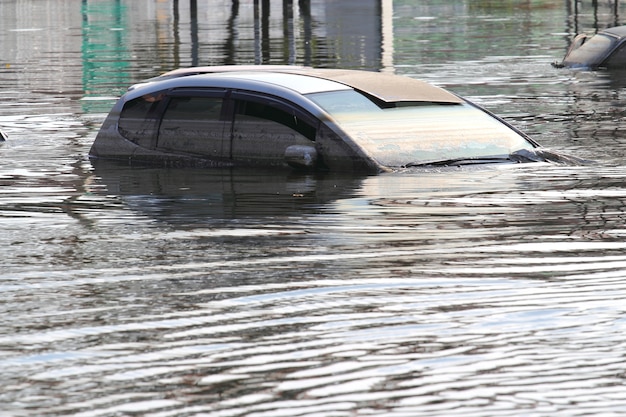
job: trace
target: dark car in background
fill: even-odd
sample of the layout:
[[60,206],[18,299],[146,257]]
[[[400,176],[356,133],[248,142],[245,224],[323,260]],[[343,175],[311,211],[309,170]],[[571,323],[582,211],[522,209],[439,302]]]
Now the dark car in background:
[[540,148],[537,143],[504,121],[476,105],[448,91],[412,78],[376,72],[283,66],[228,66],[192,68],[177,70],[135,85],[117,102],[104,122],[90,150],[90,157],[122,160],[137,163],[154,163],[167,166],[239,166],[275,168],[288,167],[305,170],[379,172],[415,166],[437,166],[529,162],[558,160],[558,156]]
[[580,34],[574,38],[563,60],[554,66],[561,67],[576,68],[593,70],[600,69],[626,69],[626,26],[620,26],[601,30],[594,35]]

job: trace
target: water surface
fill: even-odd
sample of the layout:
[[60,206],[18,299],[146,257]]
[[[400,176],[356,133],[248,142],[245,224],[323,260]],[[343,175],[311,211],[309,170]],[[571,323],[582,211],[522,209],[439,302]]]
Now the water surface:
[[[173,1],[64,2],[10,1],[0,3],[1,86],[0,126],[11,138],[0,146],[0,245],[5,249],[0,266],[0,383],[0,414],[23,416],[248,416],[621,415],[626,407],[624,380],[626,257],[623,82],[621,75],[552,69],[551,62],[561,59],[573,32],[615,23],[626,11],[601,4],[596,13],[584,1],[577,11],[555,2],[393,1],[392,18],[367,2],[361,2],[359,19],[381,19],[383,26],[342,25],[335,2],[294,2],[292,10],[276,3],[267,15],[250,1],[198,3],[197,22],[186,4],[175,10]],[[107,111],[127,85],[178,66],[257,62],[335,66],[390,71],[426,80],[461,93],[497,113],[547,146],[597,161],[587,166],[534,165],[480,169],[411,170],[375,176],[301,174],[239,170],[173,170],[92,162],[85,156]]]

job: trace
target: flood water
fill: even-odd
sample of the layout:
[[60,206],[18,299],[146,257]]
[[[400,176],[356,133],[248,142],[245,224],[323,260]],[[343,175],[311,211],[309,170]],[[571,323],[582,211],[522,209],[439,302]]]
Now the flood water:
[[[626,84],[623,75],[555,69],[574,33],[622,23],[626,5],[587,1],[502,1],[448,0],[340,1],[257,2],[146,0],[3,0],[0,6],[0,127],[10,138],[0,146],[0,402],[1,416],[521,416],[623,415],[626,411],[626,168]],[[108,109],[129,84],[180,66],[249,63],[310,65],[389,71],[426,80],[466,96],[507,119],[547,147],[596,161],[592,165],[397,172],[375,176],[299,174],[220,170],[172,170],[91,163],[87,152]]]

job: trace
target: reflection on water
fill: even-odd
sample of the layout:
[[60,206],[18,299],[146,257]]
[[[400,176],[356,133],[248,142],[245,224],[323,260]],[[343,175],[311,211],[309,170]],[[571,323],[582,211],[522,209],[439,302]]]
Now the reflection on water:
[[161,221],[177,223],[187,221],[197,225],[199,221],[214,221],[252,217],[261,220],[268,218],[280,218],[312,212],[323,206],[341,198],[349,198],[360,183],[360,178],[354,175],[346,176],[339,174],[308,174],[289,171],[269,171],[225,168],[212,170],[188,169],[168,169],[144,167],[130,167],[105,161],[94,161],[96,181],[87,187],[95,193],[104,188],[107,194],[117,195],[131,208]]
[[[382,415],[434,415],[497,409],[494,414],[516,413],[528,407],[550,415],[571,409],[561,401],[581,389],[592,391],[576,405],[593,413],[614,408],[612,398],[621,398],[622,381],[623,313],[624,194],[617,172],[600,187],[585,167],[475,170],[470,177],[463,171],[391,174],[338,183],[338,188],[297,185],[298,192],[280,196],[292,181],[288,177],[268,185],[266,178],[221,174],[236,190],[221,189],[211,173],[199,185],[194,179],[170,177],[171,172],[94,171],[98,174],[87,193],[71,203],[84,222],[76,236],[77,221],[48,241],[39,230],[33,238],[12,241],[14,247],[41,241],[37,257],[57,261],[39,265],[19,251],[30,267],[11,263],[0,287],[7,298],[1,337],[5,386],[0,398],[13,409],[49,410],[50,414],[111,415],[122,413],[272,415],[277,413],[349,415],[354,409]],[[293,211],[281,200],[319,191],[328,194]],[[252,210],[278,194],[276,212]],[[215,213],[211,204],[242,212]],[[74,252],[64,257],[53,246]]]
[[84,1],[81,5],[81,47],[83,72],[82,83],[87,98],[101,94],[102,90],[117,88],[129,79],[129,71],[132,60],[127,30],[130,25],[128,21],[128,8],[119,0],[103,2],[94,2]]
[[[0,127],[11,139],[0,145],[0,246],[5,249],[0,264],[0,383],[0,415],[30,416],[193,416],[247,416],[620,415],[626,396],[624,388],[626,225],[624,83],[621,74],[556,70],[549,64],[561,58],[574,31],[608,25],[626,14],[625,5],[617,2],[507,2],[451,0],[361,2],[305,1],[17,1],[0,1]],[[409,170],[375,176],[337,176],[234,170],[172,170],[91,163],[85,156],[114,98],[133,82],[197,60],[198,64],[291,63],[390,70],[448,87],[495,111],[548,147],[598,161],[590,166],[528,165],[478,169]]]

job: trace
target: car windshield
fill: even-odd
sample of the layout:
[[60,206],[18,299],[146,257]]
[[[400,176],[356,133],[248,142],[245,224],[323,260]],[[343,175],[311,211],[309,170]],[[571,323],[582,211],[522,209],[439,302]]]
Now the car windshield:
[[593,66],[600,64],[602,60],[612,48],[612,45],[617,41],[613,38],[602,34],[598,34],[591,37],[582,45],[579,48],[572,50],[564,60],[564,64],[575,65]]
[[397,107],[381,108],[362,94],[352,90],[311,94],[309,97],[329,113],[346,133],[372,157],[384,166],[399,167],[423,162],[491,156],[505,156],[522,149],[533,149],[534,145],[522,136],[502,122],[470,104],[404,103]]

